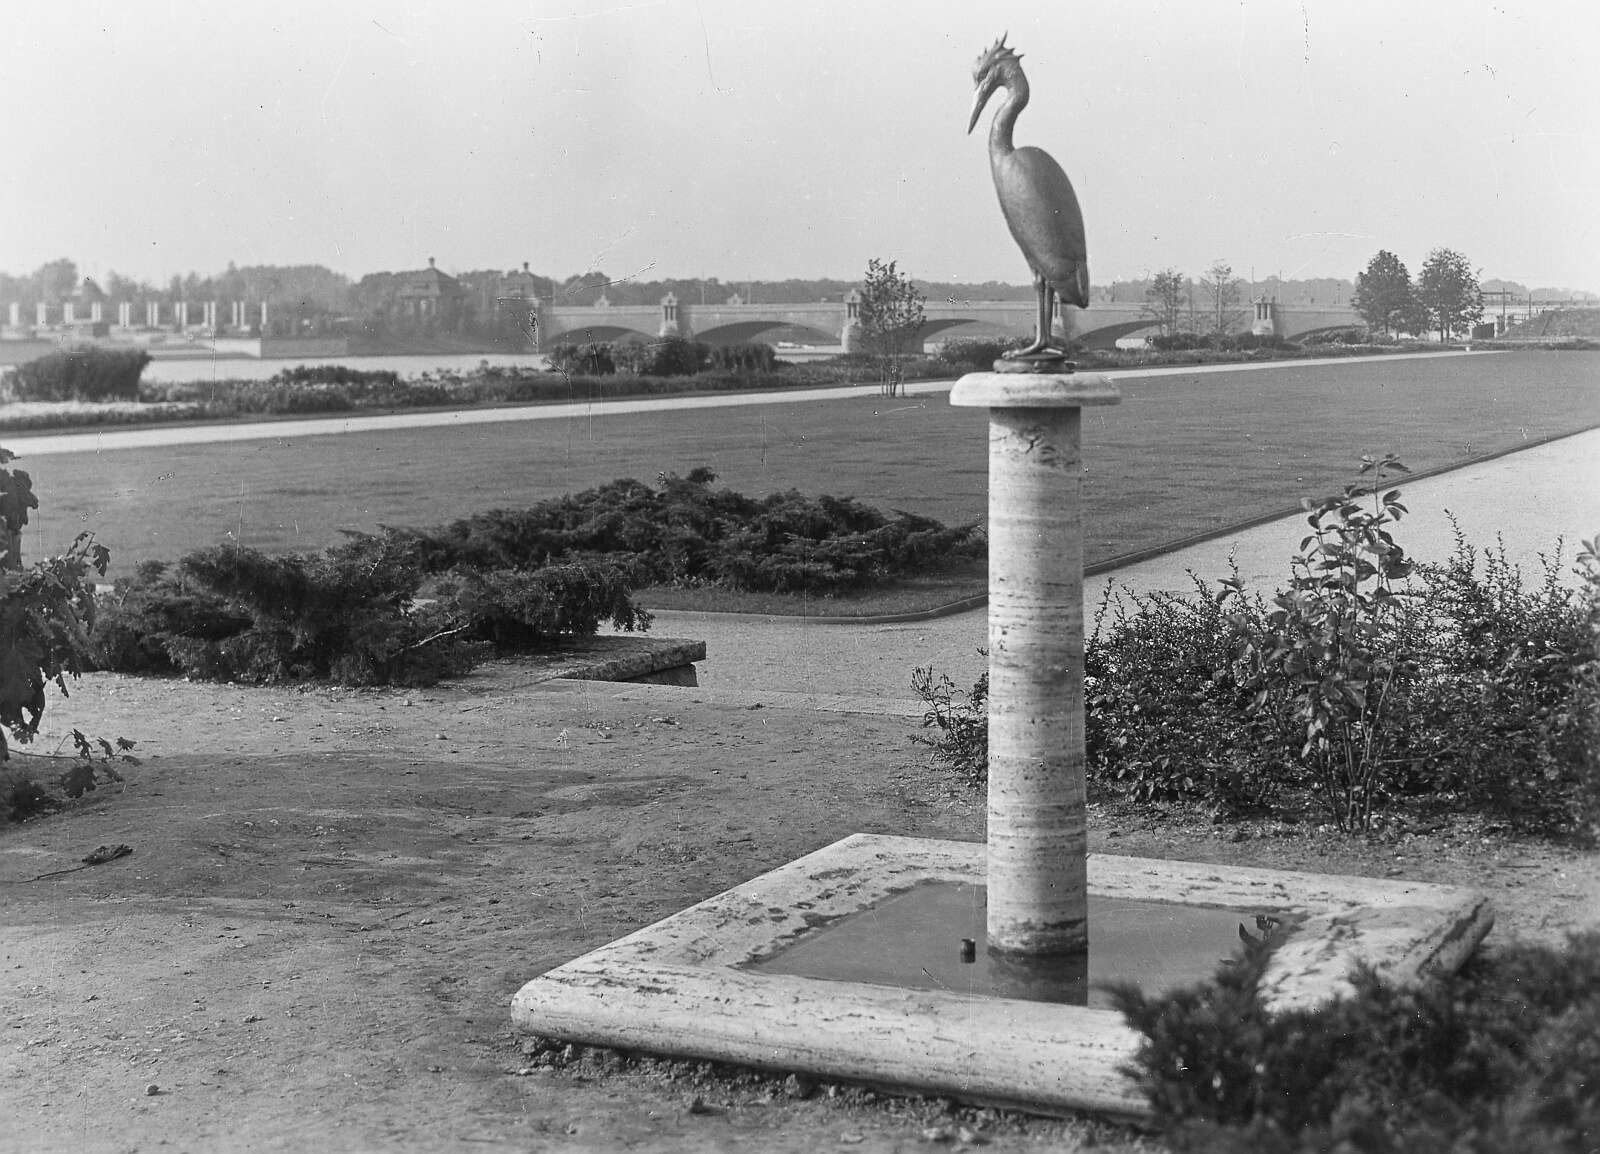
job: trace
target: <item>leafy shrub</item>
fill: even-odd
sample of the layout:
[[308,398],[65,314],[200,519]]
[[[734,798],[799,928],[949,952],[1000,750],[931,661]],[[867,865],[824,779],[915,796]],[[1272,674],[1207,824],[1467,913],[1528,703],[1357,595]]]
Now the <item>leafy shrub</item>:
[[238,412],[246,414],[271,414],[294,415],[347,412],[357,407],[355,401],[344,388],[336,386],[276,383],[268,383],[255,389],[242,391],[236,401]]
[[1023,347],[1027,342],[1024,338],[964,338],[945,342],[936,355],[936,359],[942,364],[960,372],[990,372],[994,362],[1013,349]]
[[281,370],[270,379],[274,383],[293,385],[378,385],[393,388],[401,383],[400,374],[393,370],[364,370],[340,364],[310,366],[300,365]]
[[1344,328],[1318,331],[1308,334],[1301,339],[1301,343],[1307,346],[1338,344],[1347,345],[1363,345],[1373,343],[1372,335],[1364,328],[1352,326]]
[[[1351,483],[1340,495],[1307,504],[1311,530],[1293,562],[1289,589],[1277,595],[1265,620],[1242,611],[1228,618],[1235,638],[1234,669],[1241,686],[1255,693],[1251,712],[1264,711],[1278,694],[1287,696],[1304,728],[1300,760],[1311,768],[1320,794],[1340,830],[1366,830],[1377,802],[1384,796],[1402,743],[1408,693],[1419,677],[1414,645],[1406,634],[1414,628],[1400,582],[1411,573],[1411,562],[1388,529],[1406,513],[1398,488],[1379,495],[1377,489]],[[1410,471],[1391,455],[1380,460],[1364,458],[1361,474],[1373,473],[1380,487],[1387,476]],[[1235,596],[1242,597],[1242,584],[1236,577],[1222,583]],[[1373,499],[1370,512],[1360,503],[1367,495]]]
[[1156,1120],[1174,1149],[1188,1151],[1262,1151],[1268,1154],[1338,1150],[1383,1151],[1559,1151],[1589,1149],[1600,1125],[1600,933],[1572,936],[1565,950],[1526,945],[1471,959],[1458,975],[1431,978],[1413,989],[1387,985],[1369,971],[1356,974],[1354,994],[1319,1009],[1268,1013],[1256,991],[1270,948],[1248,948],[1243,959],[1220,967],[1212,982],[1150,998],[1128,984],[1113,987],[1114,1004],[1144,1037],[1132,1072],[1150,1099]]
[[1211,348],[1211,342],[1208,337],[1202,334],[1187,332],[1176,332],[1178,333],[1155,335],[1148,338],[1147,342],[1150,348],[1160,351],[1181,351]]
[[611,358],[617,371],[635,375],[648,372],[652,357],[650,342],[641,336],[629,336],[609,344]]
[[1226,335],[1216,340],[1213,346],[1226,351],[1256,351],[1261,350],[1284,351],[1293,351],[1297,346],[1282,336],[1275,334],[1259,334],[1247,332]]
[[[66,676],[76,679],[87,665],[90,632],[95,624],[96,607],[90,574],[104,575],[110,557],[109,550],[94,543],[92,534],[84,533],[62,555],[42,560],[29,569],[0,573],[0,761],[8,756],[7,732],[15,742],[28,743],[35,737],[46,706],[45,687],[52,682],[66,696]],[[12,459],[8,451],[0,450],[0,461]]]
[[[1236,814],[1260,809],[1280,786],[1295,782],[1298,774],[1292,759],[1283,756],[1293,719],[1283,693],[1271,695],[1259,710],[1250,712],[1251,694],[1230,675],[1231,637],[1223,596],[1191,572],[1195,595],[1187,597],[1158,592],[1147,596],[1119,593],[1108,587],[1085,645],[1085,738],[1089,781],[1114,793],[1147,802],[1187,799],[1209,802],[1219,813]],[[1258,599],[1239,608],[1258,622],[1267,612]]]
[[668,377],[692,376],[706,367],[710,361],[710,347],[706,344],[681,337],[665,337],[648,345],[648,358],[643,372],[649,375]]
[[143,350],[116,350],[90,346],[82,346],[51,353],[18,366],[11,375],[17,399],[27,401],[83,401],[138,400],[139,378],[152,357]]
[[553,370],[563,374],[598,376],[609,376],[617,370],[609,345],[597,342],[590,342],[585,344],[560,343],[550,349],[547,358]]
[[934,757],[951,768],[959,778],[976,787],[987,781],[988,761],[987,732],[988,671],[983,672],[970,691],[962,691],[944,674],[935,675],[933,666],[915,669],[912,676],[912,689],[929,707],[921,721],[924,728],[937,728],[941,733],[937,739],[917,735],[912,739],[932,748]]
[[[1559,559],[1546,562],[1544,579],[1530,590],[1501,550],[1481,555],[1459,537],[1449,562],[1412,569],[1389,529],[1404,510],[1397,491],[1373,494],[1370,512],[1355,485],[1336,498],[1310,503],[1312,528],[1286,590],[1269,602],[1245,590],[1236,573],[1213,588],[1197,578],[1192,596],[1107,594],[1085,645],[1085,740],[1090,784],[1140,802],[1182,798],[1210,804],[1219,815],[1246,811],[1309,788],[1340,828],[1363,829],[1378,808],[1408,795],[1426,795],[1431,805],[1495,816],[1530,832],[1590,837],[1600,826],[1600,569],[1595,541],[1580,554],[1582,584],[1575,590],[1557,581]],[[930,668],[914,675],[938,758],[974,782],[986,775],[985,683],[964,697]],[[1376,472],[1399,464],[1369,462]]]
[[96,606],[91,575],[104,576],[110,557],[109,549],[95,543],[92,534],[80,534],[66,552],[23,569],[17,543],[31,509],[39,507],[27,472],[4,468],[16,455],[0,447],[0,532],[9,544],[0,573],[0,821],[22,819],[55,806],[58,793],[76,797],[96,787],[98,772],[118,780],[110,761],[133,760],[128,754],[134,743],[119,738],[116,745],[101,740],[101,752],[79,730],[72,731],[78,758],[54,777],[55,792],[12,762],[12,743],[27,744],[35,738],[47,704],[46,689],[52,682],[65,697],[67,676],[76,679],[91,662],[89,633],[95,626]]
[[1593,689],[1600,670],[1600,564],[1593,542],[1578,555],[1585,586],[1575,589],[1560,582],[1560,543],[1553,557],[1543,557],[1543,578],[1530,589],[1501,546],[1480,551],[1468,544],[1456,526],[1454,551],[1444,564],[1420,566],[1427,590],[1423,605],[1428,640],[1419,657],[1425,669],[1413,708],[1420,718],[1404,785],[1414,790],[1458,792],[1475,806],[1538,828],[1582,826],[1600,817],[1594,794],[1600,774]]
[[769,344],[758,342],[743,343],[716,347],[710,350],[710,366],[719,370],[744,373],[769,374],[778,370],[778,363],[775,349]]

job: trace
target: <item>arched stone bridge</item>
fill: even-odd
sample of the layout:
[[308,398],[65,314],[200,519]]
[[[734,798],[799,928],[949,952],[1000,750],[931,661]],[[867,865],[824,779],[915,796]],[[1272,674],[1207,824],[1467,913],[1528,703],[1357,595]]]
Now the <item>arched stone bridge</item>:
[[[589,306],[562,305],[543,300],[538,307],[539,347],[547,349],[556,344],[682,335],[716,346],[759,340],[776,329],[792,329],[803,342],[853,347],[860,334],[857,319],[859,294],[852,291],[843,301],[788,304],[725,303],[692,305],[669,294],[657,305],[629,306],[600,303]],[[1026,336],[1033,334],[1035,309],[1033,301],[929,301],[925,302],[922,341],[977,337]],[[1092,347],[1111,347],[1117,339],[1155,329],[1154,323],[1138,304],[1093,302],[1088,309],[1065,308],[1057,319],[1057,328]],[[1359,317],[1346,306],[1288,308],[1271,302],[1258,302],[1254,330],[1262,332],[1264,320],[1280,335],[1292,338],[1323,329],[1362,324]]]

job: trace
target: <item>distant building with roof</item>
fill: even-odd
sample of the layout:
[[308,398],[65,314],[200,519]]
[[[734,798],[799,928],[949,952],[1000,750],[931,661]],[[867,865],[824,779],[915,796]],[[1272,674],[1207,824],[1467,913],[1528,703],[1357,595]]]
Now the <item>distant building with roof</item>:
[[428,268],[399,274],[399,283],[394,295],[395,315],[402,323],[424,327],[432,325],[447,329],[459,327],[465,291],[457,280],[436,267],[435,258],[428,257]]

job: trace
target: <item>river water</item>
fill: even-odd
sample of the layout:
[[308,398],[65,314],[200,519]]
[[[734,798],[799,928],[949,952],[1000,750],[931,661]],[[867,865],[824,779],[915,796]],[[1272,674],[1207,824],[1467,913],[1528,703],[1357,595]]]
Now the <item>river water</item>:
[[388,370],[397,372],[404,378],[419,376],[425,372],[463,374],[485,366],[542,369],[549,367],[547,358],[541,354],[509,354],[475,353],[471,354],[444,354],[353,356],[266,359],[227,356],[205,357],[156,358],[147,365],[141,379],[147,382],[183,383],[218,380],[265,380],[286,369],[298,366],[344,365],[362,371]]

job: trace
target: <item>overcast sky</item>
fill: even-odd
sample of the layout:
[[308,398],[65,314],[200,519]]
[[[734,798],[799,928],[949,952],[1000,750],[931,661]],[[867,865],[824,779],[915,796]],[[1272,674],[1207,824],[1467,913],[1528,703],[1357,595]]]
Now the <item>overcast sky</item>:
[[5,86],[0,173],[0,270],[18,274],[65,255],[96,276],[114,270],[148,280],[245,264],[322,263],[350,275],[438,263],[447,270],[521,265],[558,278],[597,267],[616,277],[857,277],[874,255],[928,280],[1028,280],[996,207],[982,131],[965,136],[975,57],[1003,31],[1022,54],[1034,95],[1016,139],[1051,151],[1074,180],[1087,220],[1092,277],[1101,284],[1171,266],[1194,275],[1221,257],[1241,276],[1353,276],[1380,247],[1395,251],[1415,273],[1431,247],[1456,247],[1487,277],[1600,291],[1600,7],[1591,0],[1492,4],[1471,0],[1195,0],[880,2],[872,0],[436,0],[93,4],[37,1],[9,9],[0,54]]

